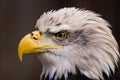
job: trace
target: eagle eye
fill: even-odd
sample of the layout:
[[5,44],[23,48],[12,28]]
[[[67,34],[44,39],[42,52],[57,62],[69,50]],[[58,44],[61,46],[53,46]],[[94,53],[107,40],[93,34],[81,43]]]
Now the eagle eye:
[[67,32],[65,31],[61,31],[53,34],[54,38],[58,40],[62,40],[66,39],[67,35]]

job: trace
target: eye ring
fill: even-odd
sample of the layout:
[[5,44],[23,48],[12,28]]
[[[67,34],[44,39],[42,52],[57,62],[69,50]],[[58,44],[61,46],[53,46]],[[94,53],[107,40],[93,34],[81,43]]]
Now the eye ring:
[[67,32],[65,31],[59,31],[61,32],[54,33],[53,36],[55,39],[59,40],[63,41],[62,40],[66,39],[67,35]]

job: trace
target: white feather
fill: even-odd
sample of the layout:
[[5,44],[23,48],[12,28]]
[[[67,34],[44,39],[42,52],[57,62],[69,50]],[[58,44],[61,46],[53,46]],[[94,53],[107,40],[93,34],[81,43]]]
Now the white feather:
[[[83,31],[83,34],[87,40],[88,41],[86,45],[83,46],[81,43],[82,41],[79,42],[79,44],[75,44],[75,42],[79,41],[83,37],[79,37],[82,34],[77,35],[78,37],[78,38],[73,40],[73,43],[69,43],[69,45],[65,45],[63,48],[59,49],[51,49],[52,54],[48,53],[45,53],[41,55],[38,54],[38,58],[41,62],[43,67],[43,70],[42,75],[45,74],[50,76],[51,79],[55,73],[55,78],[55,79],[60,78],[61,78],[63,74],[67,80],[68,74],[70,72],[76,75],[76,67],[84,74],[90,78],[99,80],[100,79],[104,79],[102,73],[103,72],[105,72],[109,77],[110,73],[110,68],[114,73],[115,69],[115,65],[117,64],[119,56],[118,47],[117,43],[110,30],[109,27],[111,27],[109,23],[100,17],[100,15],[88,10],[84,10],[73,8],[64,8],[57,11],[52,11],[45,13],[37,20],[36,27],[38,27],[40,31],[44,33],[49,29],[51,33],[52,32],[57,32],[63,30],[76,31],[80,30]],[[55,25],[60,24],[62,25],[57,26]],[[51,37],[50,40],[52,41]]]

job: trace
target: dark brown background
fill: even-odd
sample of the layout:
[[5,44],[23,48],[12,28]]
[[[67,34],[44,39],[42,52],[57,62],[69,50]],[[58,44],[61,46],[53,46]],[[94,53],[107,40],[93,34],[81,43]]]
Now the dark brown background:
[[[120,28],[119,30],[120,24],[120,17],[119,0],[0,0],[0,80],[39,80],[39,76],[41,71],[41,67],[39,61],[36,60],[35,55],[24,56],[23,62],[20,62],[17,55],[17,48],[19,40],[26,34],[31,31],[34,30],[34,26],[37,20],[43,12],[53,9],[57,9],[68,6],[73,6],[75,7],[88,9],[101,14],[103,18],[109,21],[109,22],[113,27],[113,33],[115,36],[118,42],[120,43]],[[120,78],[120,74],[119,70],[116,74],[116,80],[119,80]]]

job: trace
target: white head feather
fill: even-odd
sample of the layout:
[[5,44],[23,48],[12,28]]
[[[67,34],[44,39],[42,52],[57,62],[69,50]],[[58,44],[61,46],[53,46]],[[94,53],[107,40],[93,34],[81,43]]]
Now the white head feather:
[[[40,31],[44,33],[49,29],[50,32],[58,32],[62,30],[66,30],[70,32],[70,34],[66,40],[62,42],[58,42],[59,44],[63,44],[64,46],[63,48],[59,49],[53,49],[49,50],[52,52],[39,55],[38,54],[38,58],[41,62],[43,66],[43,69],[42,74],[46,74],[46,76],[49,75],[51,79],[55,73],[56,72],[55,78],[61,78],[62,74],[63,75],[67,78],[67,73],[72,72],[70,73],[76,74],[76,67],[84,74],[88,77],[94,79],[103,79],[103,77],[102,72],[106,73],[109,77],[110,73],[110,71],[111,69],[114,73],[115,67],[115,66],[117,63],[119,55],[117,42],[116,41],[112,34],[110,29],[108,28],[110,27],[109,23],[108,23],[97,14],[91,11],[78,9],[74,8],[64,8],[57,11],[50,11],[48,12],[43,14],[37,22],[36,27],[38,27]],[[49,39],[55,43],[58,43],[51,39]]]

